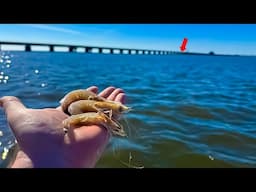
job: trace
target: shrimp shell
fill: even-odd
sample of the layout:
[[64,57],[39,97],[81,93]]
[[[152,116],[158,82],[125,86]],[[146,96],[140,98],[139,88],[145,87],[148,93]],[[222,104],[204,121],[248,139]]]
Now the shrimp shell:
[[81,100],[90,100],[105,101],[106,99],[97,95],[94,93],[90,91],[83,89],[79,89],[70,92],[64,96],[65,97],[61,100],[61,104],[62,110],[66,113],[68,113],[68,108],[70,104],[76,101]]
[[92,112],[87,112],[89,113],[85,113],[74,115],[73,115],[69,117],[63,121],[64,128],[66,128],[68,129],[77,127],[82,126],[95,125],[99,125],[103,126],[111,133],[115,135],[122,136],[122,137],[127,136],[122,125],[106,116],[103,112],[96,112],[98,113]]
[[111,111],[114,115],[118,115],[129,111],[131,108],[124,105],[118,102],[101,101],[87,100],[81,100],[71,103],[68,109],[69,114],[74,115],[87,112],[95,112],[107,110],[111,110]]

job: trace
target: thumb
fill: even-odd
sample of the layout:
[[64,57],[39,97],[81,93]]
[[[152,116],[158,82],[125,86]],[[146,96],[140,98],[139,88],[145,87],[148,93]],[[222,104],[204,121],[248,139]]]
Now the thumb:
[[1,98],[0,99],[0,107],[4,107],[3,108],[7,116],[7,119],[10,123],[16,119],[17,115],[23,114],[26,108],[18,98],[13,96],[5,96]]

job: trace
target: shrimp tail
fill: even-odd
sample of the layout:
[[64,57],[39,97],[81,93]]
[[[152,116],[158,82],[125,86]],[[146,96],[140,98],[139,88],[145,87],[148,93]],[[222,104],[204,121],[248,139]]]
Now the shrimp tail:
[[116,120],[110,118],[105,114],[103,112],[99,111],[98,114],[102,116],[104,116],[104,118],[105,118],[107,122],[106,124],[108,124],[111,128],[111,133],[115,135],[123,137],[127,136],[127,135],[124,130],[123,126],[117,121],[114,121]]

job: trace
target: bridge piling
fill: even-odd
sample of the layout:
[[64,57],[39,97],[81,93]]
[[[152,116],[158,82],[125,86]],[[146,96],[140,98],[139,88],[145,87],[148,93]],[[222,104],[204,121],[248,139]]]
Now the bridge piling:
[[50,47],[50,52],[54,52],[54,46],[52,45],[48,46]]
[[76,51],[76,47],[74,46],[69,46],[69,52],[75,52]]
[[31,51],[31,47],[30,44],[26,44],[25,47],[25,51],[30,52]]

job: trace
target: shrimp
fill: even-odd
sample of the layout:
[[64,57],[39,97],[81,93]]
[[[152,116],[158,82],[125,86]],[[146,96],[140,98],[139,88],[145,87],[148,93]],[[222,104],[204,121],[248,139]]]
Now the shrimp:
[[64,112],[67,113],[68,113],[68,106],[72,103],[79,100],[90,100],[103,101],[107,100],[105,98],[101,97],[90,91],[83,89],[79,89],[70,92],[64,96],[64,97],[61,101],[61,106]]
[[100,125],[106,128],[111,134],[124,137],[127,136],[122,125],[116,121],[110,118],[102,112],[100,111],[98,112],[91,112],[74,115],[73,115],[69,117],[63,121],[64,128],[70,129],[71,128],[75,128],[80,126],[89,125]]
[[118,102],[108,101],[103,101],[85,100],[81,100],[71,103],[68,109],[69,114],[74,115],[87,112],[109,111],[110,111],[111,115],[110,116],[111,119],[112,114],[117,115],[128,112],[132,109]]

